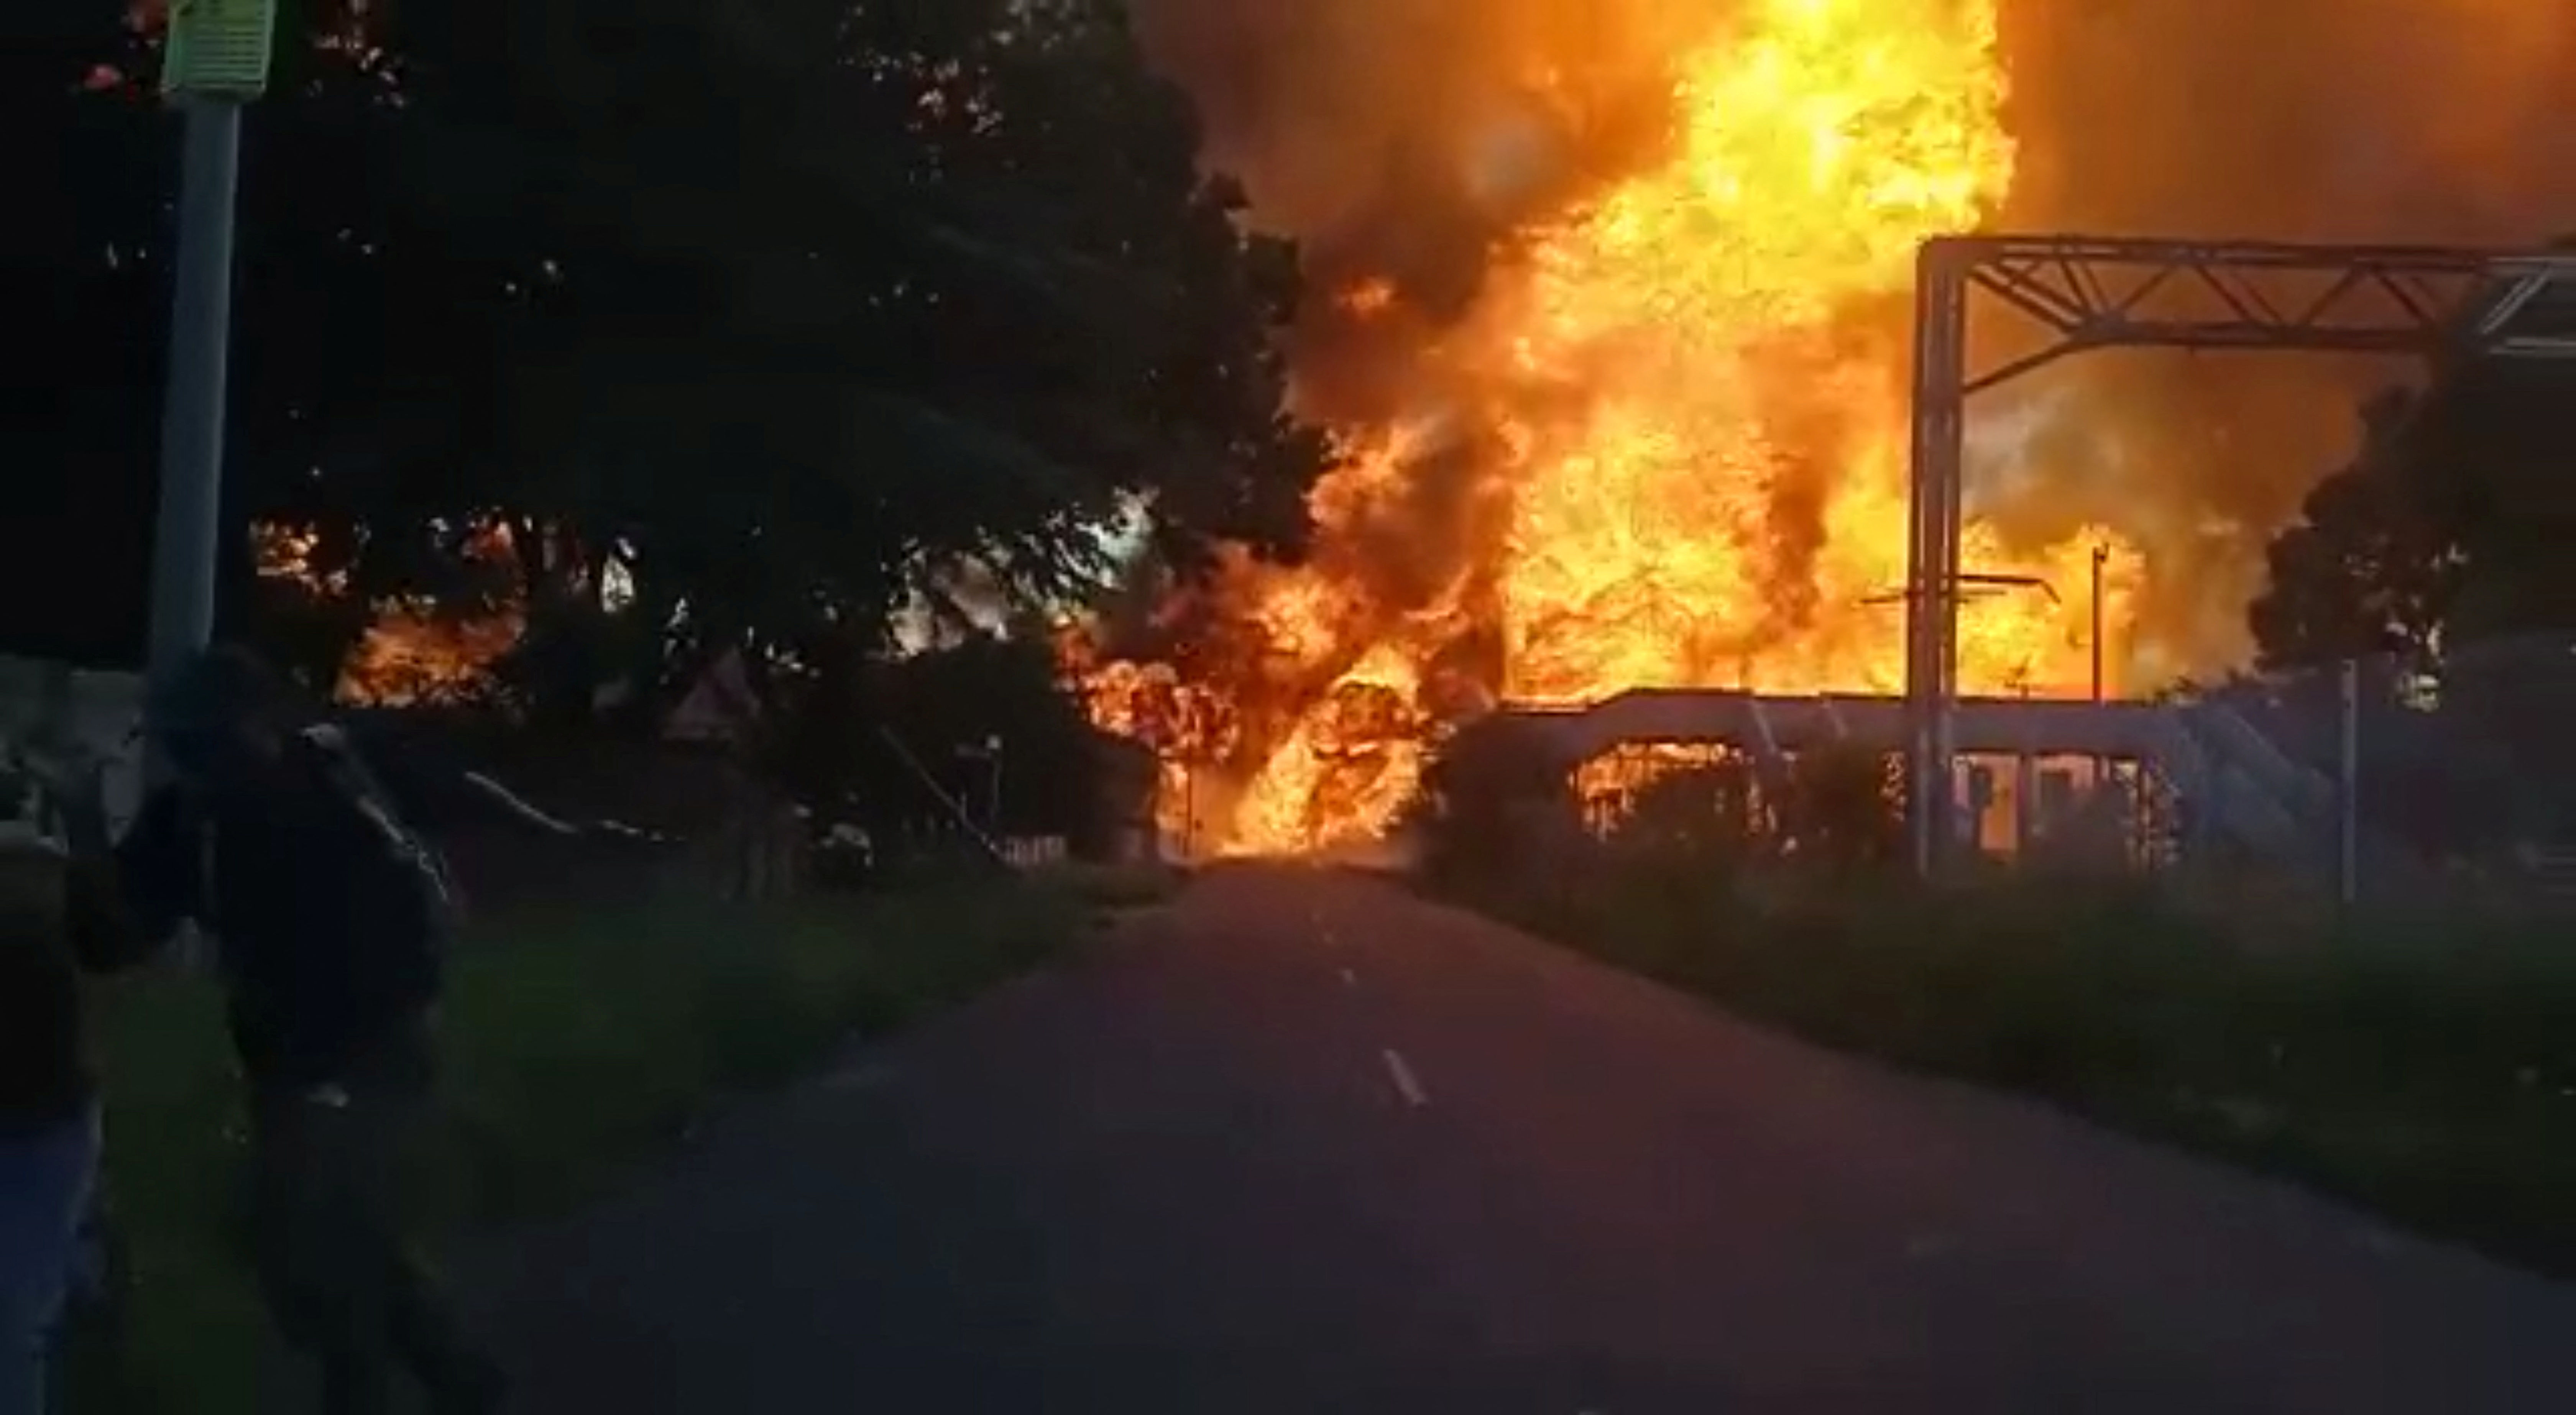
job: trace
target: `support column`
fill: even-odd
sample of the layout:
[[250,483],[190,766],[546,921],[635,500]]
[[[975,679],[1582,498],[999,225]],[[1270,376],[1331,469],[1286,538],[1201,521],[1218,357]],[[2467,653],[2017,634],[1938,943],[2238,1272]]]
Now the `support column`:
[[1959,572],[1966,304],[1965,271],[1958,242],[1937,237],[1922,246],[1917,262],[1906,630],[1907,810],[1909,838],[1915,872],[1926,879],[1936,872],[1955,832],[1951,706],[1956,690],[1956,590]]

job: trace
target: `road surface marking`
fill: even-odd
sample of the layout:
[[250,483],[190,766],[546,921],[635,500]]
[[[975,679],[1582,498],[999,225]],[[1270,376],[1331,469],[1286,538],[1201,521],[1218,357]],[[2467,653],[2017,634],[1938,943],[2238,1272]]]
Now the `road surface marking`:
[[1427,1096],[1406,1060],[1395,1049],[1387,1048],[1381,1053],[1395,1087],[1406,1102],[1417,1109],[1428,1104]]

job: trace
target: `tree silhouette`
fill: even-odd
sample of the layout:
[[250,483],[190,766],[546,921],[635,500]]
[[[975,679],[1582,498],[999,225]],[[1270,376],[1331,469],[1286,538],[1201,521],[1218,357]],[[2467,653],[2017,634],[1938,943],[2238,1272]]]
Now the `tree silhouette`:
[[2382,392],[2363,407],[2361,448],[2351,463],[2324,480],[2308,497],[2302,517],[2270,542],[2268,587],[2249,609],[2249,621],[2266,667],[2306,667],[2359,655],[2394,653],[2431,665],[2445,648],[2496,636],[2576,627],[2576,567],[2562,551],[2576,529],[2576,426],[2565,413],[2576,392],[2576,372],[2549,362],[2468,361],[2441,368],[2425,388]]
[[[1141,511],[1164,558],[1184,564],[1219,537],[1289,556],[1303,543],[1303,493],[1329,460],[1320,436],[1280,414],[1283,373],[1271,343],[1297,299],[1294,252],[1239,232],[1240,191],[1199,171],[1196,119],[1180,93],[1148,72],[1110,0],[968,0],[937,6],[775,0],[389,6],[314,0],[291,10],[274,90],[247,122],[228,496],[227,622],[322,666],[335,662],[377,598],[411,594],[463,614],[511,602],[529,619],[513,693],[579,717],[602,677],[681,671],[728,647],[787,665],[831,642],[884,646],[907,603],[961,573],[1013,603],[1070,597],[1111,572],[1102,526]],[[150,38],[95,1],[29,0],[2,19],[19,191],[49,195],[3,246],[23,371],[8,397],[21,484],[63,529],[13,555],[5,641],[22,648],[80,639],[94,658],[137,636],[150,512],[175,126],[149,98]],[[297,527],[310,584],[262,586],[247,535],[254,521]]]

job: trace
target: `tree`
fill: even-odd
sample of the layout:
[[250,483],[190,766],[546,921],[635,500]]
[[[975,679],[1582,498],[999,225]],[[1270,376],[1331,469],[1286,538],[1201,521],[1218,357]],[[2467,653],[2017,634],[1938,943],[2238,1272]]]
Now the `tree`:
[[[395,431],[434,432],[462,423],[450,385],[475,372],[437,332],[474,312],[451,252],[413,236],[427,228],[379,155],[402,114],[393,69],[355,26],[364,4],[317,0],[287,7],[273,97],[250,109],[240,209],[229,439],[224,619],[235,632],[270,618],[251,595],[257,563],[246,525],[281,520],[320,532],[300,557],[325,580],[358,568],[362,533],[404,520],[401,491],[424,503],[433,462],[405,458]],[[93,642],[93,662],[138,657],[154,499],[178,125],[153,97],[157,7],[98,0],[30,0],[0,20],[15,189],[35,199],[39,214],[12,223],[0,256],[20,357],[8,414],[20,496],[65,513],[30,517],[49,544],[9,559],[18,580],[5,598],[10,643],[43,646],[46,623]],[[406,537],[374,537],[377,562]],[[309,614],[301,629],[318,630],[331,616]],[[370,586],[348,588],[362,610]]]
[[1440,744],[1424,772],[1418,800],[1409,809],[1408,823],[1417,838],[1426,875],[1447,883],[1481,886],[1516,877],[1543,877],[1566,866],[1564,851],[1585,839],[1570,777],[1576,763],[1566,760],[1544,725],[1515,715],[1495,714],[1462,725]]
[[2494,359],[2459,352],[2439,363],[2423,387],[2382,390],[2362,406],[2359,452],[2309,494],[2300,519],[2271,541],[2267,590],[2249,609],[2249,623],[2266,667],[2307,666],[2365,654],[2395,653],[2430,668],[2448,647],[2494,636],[2576,628],[2576,570],[2563,551],[2576,525],[2576,427],[2565,411],[2576,394],[2576,370],[2556,361]]
[[1612,845],[1675,865],[1687,864],[1713,870],[1742,866],[1768,845],[1771,833],[1750,762],[1733,756],[1675,766],[1645,783],[1630,796],[1624,813],[1606,833]]
[[[1281,416],[1276,335],[1295,300],[1293,251],[1238,232],[1239,191],[1196,168],[1198,132],[1187,102],[1144,69],[1118,7],[1103,0],[988,0],[939,6],[787,0],[382,5],[316,0],[290,18],[275,96],[254,109],[247,143],[228,516],[296,528],[305,582],[263,590],[246,549],[234,562],[227,619],[274,636],[290,629],[326,664],[381,597],[414,595],[463,614],[507,604],[529,621],[516,690],[580,714],[600,677],[661,672],[737,647],[782,664],[845,640],[882,648],[905,604],[967,575],[1010,602],[1066,597],[1109,573],[1101,527],[1141,507],[1175,560],[1220,537],[1291,555],[1303,539],[1303,492],[1327,462],[1319,436]],[[41,0],[39,20],[13,15],[10,58],[56,78],[27,89],[26,140],[72,177],[66,220],[13,232],[8,250],[27,368],[75,367],[76,387],[20,381],[32,461],[112,461],[121,479],[87,523],[146,526],[158,339],[171,129],[145,97],[149,45],[68,0]],[[99,83],[74,55],[112,54],[115,78]]]
[[146,599],[155,398],[161,362],[152,296],[159,283],[146,233],[158,219],[163,168],[148,111],[115,100],[116,64],[140,44],[114,5],[90,0],[21,0],[0,13],[0,119],[8,125],[5,178],[19,198],[0,232],[0,288],[18,352],[0,404],[8,435],[11,541],[0,557],[0,643],[9,650],[101,666],[140,660]]
[[2431,654],[2460,579],[2455,532],[2428,497],[2416,423],[2426,396],[2411,390],[2388,390],[2363,405],[2361,447],[2350,465],[2322,481],[2305,500],[2300,520],[2276,535],[2267,548],[2268,585],[2248,610],[2262,664],[2275,668],[2323,664],[2387,652],[2420,659]]
[[1889,866],[1901,857],[1905,840],[1902,763],[1871,747],[1848,743],[1832,743],[1804,750],[1791,762],[1787,795],[1777,823],[1782,849],[1801,861],[1824,868],[1848,870]]
[[[2565,718],[2576,698],[2576,569],[2562,549],[2576,534],[2576,430],[2564,412],[2576,391],[2576,372],[2547,362],[2479,361],[2447,364],[2423,389],[2384,393],[2365,406],[2361,452],[2309,496],[2303,517],[2269,546],[2270,583],[2248,614],[2265,669],[2298,670],[2390,654],[2406,677],[2429,674],[2437,686],[2428,709],[2398,710],[2386,664],[2365,675],[2365,795],[2403,802],[2381,824],[2430,848],[2459,849],[2513,836],[2562,837],[2576,818],[2563,784],[2576,778]],[[2313,721],[2334,721],[2331,686],[2312,677],[2304,684]]]
[[2309,495],[2301,519],[2274,538],[2268,550],[2269,582],[2248,615],[2265,667],[2315,666],[2362,654],[2395,653],[2429,668],[2447,646],[2503,634],[2576,627],[2576,568],[2561,551],[2576,527],[2576,430],[2563,415],[2576,380],[2559,365],[2535,362],[2482,362],[2451,365],[2423,389],[2385,391],[2364,406],[2361,451]]
[[[525,216],[535,193],[580,192],[542,209],[578,235],[577,255],[547,258],[553,295],[580,318],[545,322],[503,442],[544,462],[513,473],[521,544],[584,527],[550,562],[581,571],[580,544],[612,543],[653,620],[677,614],[692,639],[778,650],[852,630],[882,639],[900,606],[964,571],[1013,602],[1072,596],[1109,572],[1100,527],[1141,502],[1180,546],[1222,536],[1287,551],[1302,537],[1303,491],[1325,464],[1319,439],[1280,417],[1281,375],[1268,342],[1293,311],[1287,252],[1236,233],[1233,189],[1196,172],[1197,128],[1176,91],[1148,75],[1112,5],[841,6],[662,0],[647,11],[474,6],[475,24],[437,12],[402,48],[425,106],[489,140],[455,147],[520,169],[515,181],[459,184],[506,209],[465,223],[487,229]],[[611,405],[624,414],[607,432],[566,412]],[[528,131],[567,134],[553,151],[527,145]]]
[[1037,635],[978,632],[919,653],[885,659],[853,639],[821,652],[779,701],[787,723],[775,769],[838,814],[877,829],[895,829],[910,821],[941,818],[954,802],[982,827],[997,813],[1002,828],[1013,834],[1058,835],[1088,846],[1099,832],[1109,767],[1103,738],[1059,685],[1048,644]]

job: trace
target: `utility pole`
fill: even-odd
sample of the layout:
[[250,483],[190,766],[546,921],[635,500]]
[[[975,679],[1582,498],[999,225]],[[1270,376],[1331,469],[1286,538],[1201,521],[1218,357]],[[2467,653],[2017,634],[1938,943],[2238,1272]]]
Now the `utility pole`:
[[997,840],[1004,838],[1002,806],[1003,738],[997,734],[987,736],[984,745],[985,753],[988,763],[988,825]]
[[162,86],[165,98],[183,115],[182,161],[147,654],[147,672],[158,681],[205,646],[211,637],[219,555],[235,229],[242,109],[267,88],[276,0],[173,0],[164,50]]
[[2358,771],[2360,702],[2358,658],[2344,661],[2340,671],[2340,719],[2337,788],[2337,886],[2339,903],[2348,907],[2356,903],[2358,891]]
[[2110,551],[2108,545],[2096,544],[2091,552],[2090,597],[2090,698],[2096,705],[2105,701],[2104,574]]
[[[2016,744],[2013,811],[2014,827],[2014,861],[2016,868],[2027,867],[2035,837],[2037,801],[2037,763],[2030,737],[2029,717],[2025,714],[2021,719],[2021,740]],[[2026,705],[2032,698],[2032,686],[2026,664],[2014,677],[2017,698]]]
[[[2089,635],[2090,670],[2090,700],[2098,706],[2106,699],[2104,577],[2110,551],[2107,544],[2097,543],[2092,549],[2090,560]],[[2094,802],[2100,802],[2110,769],[2108,757],[2097,755],[2091,759],[2089,791]]]

